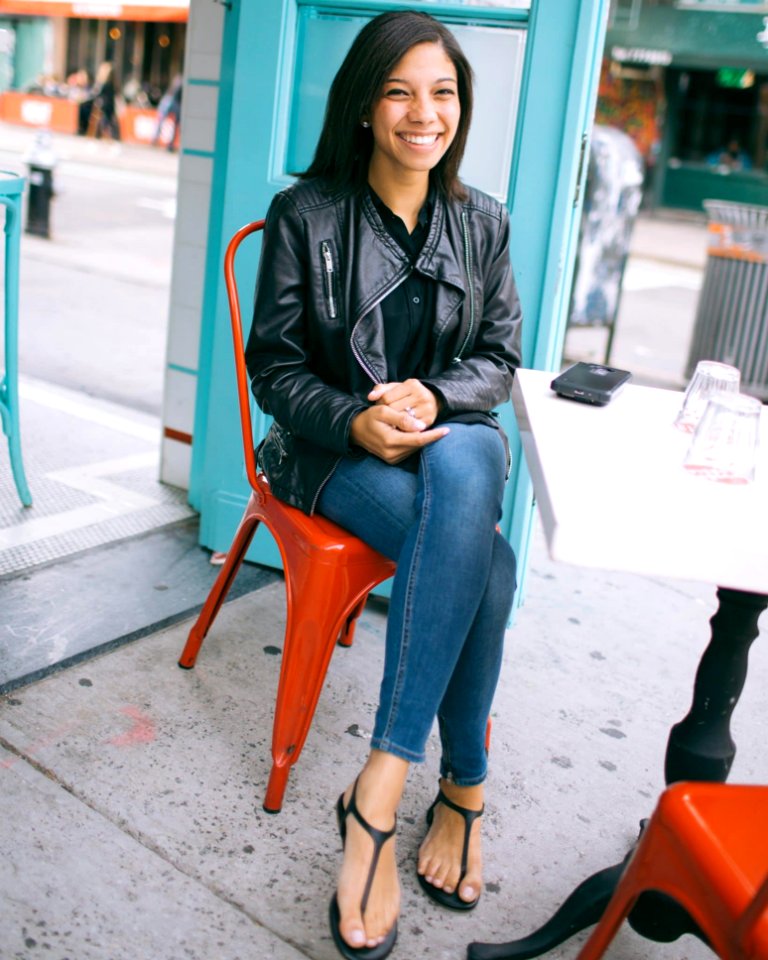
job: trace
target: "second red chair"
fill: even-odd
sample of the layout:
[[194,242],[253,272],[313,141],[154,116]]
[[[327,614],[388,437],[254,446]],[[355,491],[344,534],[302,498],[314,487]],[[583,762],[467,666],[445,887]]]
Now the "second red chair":
[[654,889],[670,896],[685,908],[707,937],[714,952],[725,960],[768,960],[768,786],[747,786],[701,782],[675,784],[664,792],[620,880],[605,913],[580,952],[576,960],[599,960],[641,893]]

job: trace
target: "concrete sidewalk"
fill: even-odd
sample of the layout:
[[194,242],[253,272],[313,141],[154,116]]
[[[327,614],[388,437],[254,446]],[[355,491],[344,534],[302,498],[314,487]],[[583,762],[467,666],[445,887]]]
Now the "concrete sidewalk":
[[[283,588],[277,584],[225,605],[192,673],[175,666],[189,625],[179,624],[11,694],[0,702],[0,818],[5,867],[0,876],[0,957],[27,960],[43,955],[65,960],[175,960],[261,958],[329,960],[336,956],[325,919],[340,857],[333,818],[333,799],[357,771],[367,752],[383,652],[384,612],[370,603],[352,649],[337,649],[304,753],[291,777],[282,813],[269,817],[260,809],[269,769],[270,725],[284,621]],[[461,960],[469,940],[502,941],[527,935],[547,918],[576,884],[595,871],[621,859],[663,786],[663,757],[668,728],[687,711],[696,663],[706,641],[715,598],[707,586],[575,569],[551,563],[537,537],[525,605],[510,633],[494,717],[492,768],[485,825],[486,890],[478,910],[466,916],[443,911],[425,899],[414,880],[414,859],[437,776],[436,740],[431,741],[428,762],[411,773],[400,821],[398,848],[404,897],[396,959]],[[768,646],[754,647],[747,686],[732,725],[739,749],[731,780],[766,783],[768,772],[761,731],[768,706]],[[609,954],[615,960],[705,960],[709,950],[689,936],[671,945],[652,945],[626,929]],[[577,941],[548,953],[553,960],[575,956]]]

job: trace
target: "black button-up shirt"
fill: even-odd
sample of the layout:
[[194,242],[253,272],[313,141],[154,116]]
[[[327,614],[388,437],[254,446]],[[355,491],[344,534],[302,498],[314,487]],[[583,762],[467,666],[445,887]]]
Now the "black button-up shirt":
[[[389,382],[401,382],[408,378],[423,376],[428,366],[427,354],[434,317],[435,289],[432,279],[412,269],[411,274],[380,303],[383,316],[385,336],[385,350]],[[431,192],[420,212],[416,226],[410,235],[403,220],[391,211],[370,187],[371,198],[388,233],[410,260],[412,268],[420,253],[429,231],[433,205]]]

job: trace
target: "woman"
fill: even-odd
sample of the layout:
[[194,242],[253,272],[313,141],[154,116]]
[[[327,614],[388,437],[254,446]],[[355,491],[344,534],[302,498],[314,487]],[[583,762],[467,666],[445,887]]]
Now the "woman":
[[388,620],[384,671],[370,754],[361,774],[336,803],[345,856],[329,919],[336,944],[344,958],[379,960],[390,952],[397,936],[399,893],[394,847],[396,816],[410,762],[421,762],[433,720],[438,717],[442,747],[440,790],[427,815],[428,830],[418,856],[418,881],[432,899],[455,910],[475,907],[481,888],[480,820],[486,771],[485,730],[501,661],[503,638],[515,586],[515,557],[497,530],[508,461],[506,442],[491,409],[509,399],[513,374],[520,361],[520,308],[509,260],[509,225],[503,206],[457,180],[472,111],[472,72],[452,33],[425,13],[391,12],[373,19],[357,36],[334,81],[314,161],[297,183],[274,197],[266,223],[247,360],[255,400],[275,420],[258,454],[276,497],[330,518],[397,562]]
[[106,132],[115,141],[120,141],[120,133],[117,102],[117,93],[114,80],[114,68],[111,62],[105,61],[97,68],[93,93],[93,107],[98,109],[99,113],[95,135],[98,139]]

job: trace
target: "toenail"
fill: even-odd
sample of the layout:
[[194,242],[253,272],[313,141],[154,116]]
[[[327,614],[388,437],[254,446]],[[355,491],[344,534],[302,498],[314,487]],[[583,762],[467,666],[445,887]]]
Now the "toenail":
[[473,887],[467,886],[462,891],[464,898],[469,901],[475,899],[475,891]]
[[365,942],[365,937],[364,932],[358,929],[351,932],[349,940],[350,944],[356,946],[362,946]]

